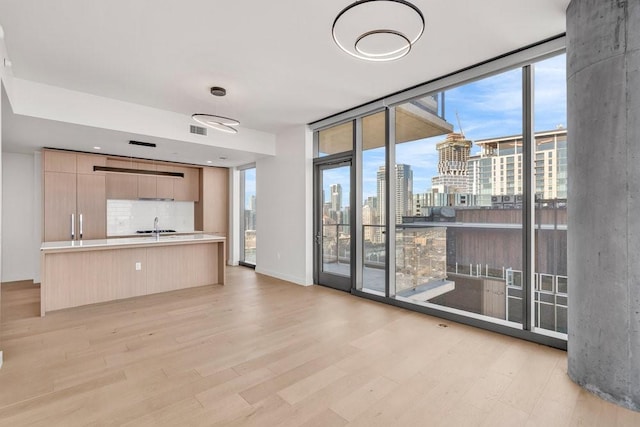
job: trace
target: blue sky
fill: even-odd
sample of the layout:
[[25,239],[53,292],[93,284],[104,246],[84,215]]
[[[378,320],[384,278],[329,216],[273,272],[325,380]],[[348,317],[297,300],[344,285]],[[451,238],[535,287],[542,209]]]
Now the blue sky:
[[[481,139],[522,134],[522,69],[516,69],[445,91],[445,119],[454,126],[454,132],[459,132],[461,127],[466,137],[474,142]],[[534,131],[554,130],[558,125],[566,126],[566,55],[560,55],[534,64],[535,81],[534,102]],[[437,166],[438,156],[435,145],[445,139],[445,135],[396,145],[396,163],[412,165],[413,175],[414,193],[424,192],[431,188],[431,178],[437,174]],[[384,148],[365,151],[363,158],[363,197],[377,196],[377,168],[384,164]],[[329,185],[340,182],[343,187],[343,206],[349,206],[348,193],[349,179],[345,168],[326,171],[323,186],[327,200],[330,200]],[[255,194],[255,169],[251,174],[247,170],[246,193],[245,203],[248,208],[250,195]],[[473,146],[472,154],[478,153],[478,147]]]
[[[454,126],[454,131],[459,132],[461,127],[466,137],[472,141],[510,135],[522,134],[522,69],[516,69],[445,91],[445,119]],[[553,130],[559,125],[566,126],[566,61],[565,54],[535,63],[534,122],[535,131]],[[413,189],[415,193],[424,192],[431,188],[431,178],[437,174],[438,154],[434,146],[445,139],[445,135],[396,145],[396,163],[411,165],[414,174]],[[384,164],[384,148],[365,151],[363,158],[363,197],[376,196],[377,174],[378,167]],[[348,206],[347,193],[343,191],[343,206]],[[324,186],[327,195],[329,185],[333,183],[325,181]],[[471,154],[479,153],[478,147],[474,146]],[[335,178],[347,182],[346,177]]]
[[250,169],[245,169],[245,209],[250,209],[250,199],[252,195],[256,195],[256,168]]

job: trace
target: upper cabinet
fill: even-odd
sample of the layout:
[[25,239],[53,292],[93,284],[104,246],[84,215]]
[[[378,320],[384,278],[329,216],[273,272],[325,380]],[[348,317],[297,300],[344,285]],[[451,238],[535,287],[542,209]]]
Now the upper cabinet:
[[107,198],[131,200],[140,199],[172,199],[176,201],[199,201],[199,168],[177,165],[161,162],[134,162],[130,160],[122,160],[110,158],[107,161],[107,166],[129,169],[146,170],[161,172],[176,172],[183,173],[185,177],[175,177],[152,175],[117,173],[107,173]]
[[[174,189],[175,183],[180,178],[166,177],[158,176],[156,180],[156,194],[157,198],[166,199],[175,199]],[[157,164],[157,171],[162,172],[175,172],[175,168],[169,165],[161,164]]]
[[[205,214],[199,201],[202,200],[201,177],[201,167],[159,162],[113,157],[102,155],[44,149],[43,154],[43,194],[44,212],[43,219],[44,241],[63,241],[83,239],[100,239],[106,237],[107,209],[107,199],[135,200],[142,199],[165,199],[169,200],[195,202],[200,229],[205,225],[207,230],[222,232],[226,229],[227,169],[207,168],[207,172],[202,174],[204,186],[208,187]],[[184,177],[166,176],[138,173],[94,171],[94,166],[106,166],[123,169],[144,170],[159,172],[174,172],[183,173]]]
[[[138,198],[138,179],[136,175],[120,173],[106,173],[106,193],[107,199],[119,199],[130,200]],[[121,168],[134,169],[135,167],[131,160],[118,160],[109,158],[106,162],[106,166]]]
[[199,190],[200,168],[188,167],[181,167],[183,166],[173,168],[175,172],[181,172],[184,174],[184,178],[176,178],[174,182],[174,200],[179,201],[199,201]]
[[[137,199],[153,199],[158,198],[157,193],[157,176],[153,175],[137,175]],[[134,163],[134,168],[141,170],[157,171],[157,166],[153,163],[145,163],[142,162],[138,163]]]
[[64,152],[44,150],[43,153],[43,166],[44,172],[52,172],[71,173],[75,174],[77,170],[76,160],[78,155],[75,153]]

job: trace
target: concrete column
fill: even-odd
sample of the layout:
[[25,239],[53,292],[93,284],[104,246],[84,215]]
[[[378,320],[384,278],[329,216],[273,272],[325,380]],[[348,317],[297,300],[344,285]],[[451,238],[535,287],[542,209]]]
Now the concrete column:
[[640,409],[640,0],[572,0],[567,10],[567,44],[569,205],[568,266],[569,285],[568,350],[569,375],[576,383],[606,399],[635,410]]

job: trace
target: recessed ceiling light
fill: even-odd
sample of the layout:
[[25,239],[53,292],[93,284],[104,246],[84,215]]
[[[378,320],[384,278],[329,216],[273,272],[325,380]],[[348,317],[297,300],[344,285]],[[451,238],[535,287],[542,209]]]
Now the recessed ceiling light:
[[101,150],[101,147],[97,146],[94,146],[93,149],[97,150]]
[[207,160],[206,164],[207,163],[210,164],[213,162],[211,160]]

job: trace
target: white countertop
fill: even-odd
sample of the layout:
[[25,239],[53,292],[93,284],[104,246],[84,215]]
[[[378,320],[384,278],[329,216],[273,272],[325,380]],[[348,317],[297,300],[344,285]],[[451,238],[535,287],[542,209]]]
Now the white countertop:
[[206,241],[225,241],[226,237],[209,234],[193,234],[191,235],[160,235],[159,237],[146,235],[139,237],[117,238],[90,240],[70,241],[44,242],[41,247],[41,251],[66,249],[97,248],[128,246],[142,244],[146,245],[155,244],[180,243],[194,243]]

